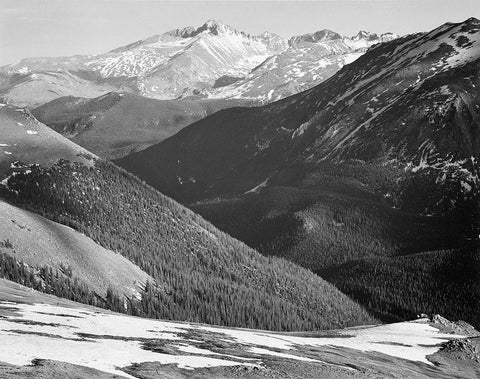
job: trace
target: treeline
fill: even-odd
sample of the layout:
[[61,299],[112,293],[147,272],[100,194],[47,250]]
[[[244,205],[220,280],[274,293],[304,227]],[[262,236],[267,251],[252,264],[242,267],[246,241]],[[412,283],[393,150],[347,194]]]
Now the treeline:
[[33,268],[23,263],[7,253],[0,251],[0,277],[20,284],[33,289],[77,302],[125,313],[131,313],[132,311],[125,301],[118,296],[110,288],[107,292],[107,296],[103,298],[89,289],[88,285],[82,282],[76,277],[72,277],[71,272],[64,273],[58,270],[53,270],[50,266],[45,266]]
[[149,187],[133,176],[109,163],[100,161],[93,167],[62,161],[50,168],[32,167],[30,173],[18,173],[10,178],[2,193],[3,197],[18,206],[39,213],[48,218],[75,228],[105,247],[118,252],[136,264],[155,279],[155,284],[147,287],[137,312],[151,317],[202,322],[221,325],[282,330],[305,330],[335,328],[374,322],[373,318],[361,307],[331,285],[309,271],[282,259],[263,256],[242,243],[219,231],[199,216]]

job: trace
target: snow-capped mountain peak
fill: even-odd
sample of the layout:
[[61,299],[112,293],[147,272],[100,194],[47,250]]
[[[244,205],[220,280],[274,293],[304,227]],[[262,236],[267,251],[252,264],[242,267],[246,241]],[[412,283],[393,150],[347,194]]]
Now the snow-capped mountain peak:
[[216,19],[209,19],[203,26],[202,24],[202,28],[205,27],[212,32],[225,31],[232,30],[233,28]]
[[324,29],[313,33],[309,33],[298,36],[293,36],[289,41],[289,45],[293,46],[303,42],[318,43],[323,42],[343,39],[343,36],[336,32],[326,29]]
[[272,33],[268,31],[265,31],[258,35],[259,38],[271,38],[278,37],[280,36],[274,33]]
[[213,35],[226,34],[246,34],[238,31],[232,27],[220,21],[212,19],[206,22],[201,26],[195,30],[194,35],[196,35],[205,32]]
[[378,40],[379,38],[377,34],[368,32],[369,31],[362,31],[362,30],[358,32],[357,35],[352,37],[351,39],[354,41],[364,40],[369,41]]
[[163,37],[167,36],[183,38],[189,38],[191,35],[195,30],[195,28],[191,26],[187,26],[189,27],[184,27],[175,29],[167,32],[162,35]]
[[[7,75],[24,75],[24,84],[3,90],[14,103],[16,98],[23,98],[21,105],[44,103],[63,95],[97,97],[104,93],[117,90],[135,93],[159,99],[172,99],[182,97],[247,97],[262,101],[272,101],[308,88],[326,79],[344,65],[356,59],[370,46],[385,39],[362,39],[355,41],[327,29],[286,39],[273,33],[265,32],[256,36],[238,30],[220,21],[212,19],[197,27],[189,26],[154,35],[96,56],[78,56],[55,58],[31,58],[2,69]],[[219,87],[215,84],[225,79],[233,85]],[[98,84],[98,78],[102,78],[102,85]],[[29,100],[25,102],[26,92]]]
[[247,34],[242,32],[238,31],[232,27],[218,20],[212,19],[207,21],[199,27],[195,27],[191,26],[175,29],[164,34],[172,37],[189,38],[194,37],[203,33],[213,35],[237,35],[235,34],[248,36]]
[[380,35],[380,40],[383,42],[385,42],[393,40],[399,38],[399,35],[391,32],[387,32]]
[[275,50],[279,52],[284,50],[288,48],[288,40],[284,38],[277,34],[266,31],[265,31],[254,38],[261,40],[265,43],[266,43],[269,48]]
[[[369,47],[398,37],[392,33],[388,33],[380,37],[376,34],[365,33],[365,39],[353,40],[338,33],[327,29],[323,29],[316,32],[292,37],[288,42],[288,47],[272,56],[252,71],[244,78],[239,78],[230,85],[208,91],[206,96],[216,98],[243,97],[252,98],[266,102],[271,102],[307,89],[327,79],[345,65],[352,62],[362,55]],[[258,38],[268,38],[271,33],[264,33]]]
[[355,42],[360,42],[364,41],[368,43],[373,44],[381,42],[385,42],[393,40],[399,38],[399,35],[391,32],[387,32],[379,35],[375,33],[373,33],[366,31],[359,31],[355,36],[351,37],[351,40]]

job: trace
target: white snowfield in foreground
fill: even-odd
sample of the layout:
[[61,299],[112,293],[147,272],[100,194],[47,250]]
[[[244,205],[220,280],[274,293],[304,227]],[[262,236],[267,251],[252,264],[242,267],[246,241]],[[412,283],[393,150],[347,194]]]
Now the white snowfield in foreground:
[[[118,314],[98,312],[86,307],[77,309],[43,304],[24,304],[0,301],[0,308],[10,309],[5,317],[0,319],[0,361],[16,365],[29,365],[34,358],[55,360],[88,367],[130,378],[131,376],[118,369],[135,363],[148,362],[158,362],[162,364],[175,364],[181,368],[193,369],[201,367],[247,365],[261,365],[263,359],[269,355],[291,359],[322,363],[321,356],[316,360],[302,356],[298,349],[303,345],[320,346],[334,346],[381,353],[400,358],[431,364],[425,357],[438,351],[440,344],[450,339],[462,337],[443,333],[428,324],[426,319],[394,324],[345,329],[339,332],[340,336],[319,338],[280,333],[274,333],[255,330],[221,328],[138,318]],[[248,358],[240,355],[224,354],[198,348],[193,344],[202,338],[188,339],[185,334],[189,331],[205,332],[217,337],[220,332],[219,339],[243,345],[243,352],[258,354],[258,357]],[[141,338],[169,341],[170,345],[177,347],[179,355],[158,353],[142,349]],[[272,348],[285,350],[284,352],[272,351]],[[126,339],[111,339],[112,336]]]

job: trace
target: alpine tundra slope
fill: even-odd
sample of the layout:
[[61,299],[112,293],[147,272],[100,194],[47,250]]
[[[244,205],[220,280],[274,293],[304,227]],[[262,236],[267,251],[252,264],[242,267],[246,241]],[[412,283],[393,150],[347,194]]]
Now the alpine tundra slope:
[[157,378],[161,376],[176,378],[194,377],[201,378],[305,378],[309,377],[336,378],[395,378],[399,377],[420,378],[476,378],[480,372],[479,333],[466,323],[452,323],[439,316],[429,319],[425,317],[410,322],[354,328],[325,332],[299,333],[274,333],[258,330],[223,328],[207,325],[143,319],[116,314],[33,291],[11,282],[0,279],[0,376],[7,379],[29,376],[40,378],[62,377],[91,378]]

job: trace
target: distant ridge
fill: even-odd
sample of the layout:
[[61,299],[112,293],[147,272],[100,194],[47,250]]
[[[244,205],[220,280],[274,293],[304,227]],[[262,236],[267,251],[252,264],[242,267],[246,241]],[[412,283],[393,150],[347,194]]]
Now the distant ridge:
[[[294,37],[289,40],[268,32],[255,36],[236,29],[217,20],[210,20],[198,27],[189,26],[175,29],[162,34],[157,34],[98,55],[45,58],[26,58],[17,63],[0,68],[0,98],[13,105],[35,107],[60,97],[69,96],[94,98],[109,92],[126,92],[162,100],[184,98],[246,98],[266,103],[305,90],[326,79],[346,64],[356,59],[372,45],[388,39],[372,34],[364,37],[350,39],[332,31],[325,30]],[[240,82],[227,85],[220,89],[214,84],[223,77],[243,78]],[[273,61],[280,63],[274,67],[269,63]],[[389,34],[389,39],[396,38],[394,34]]]

